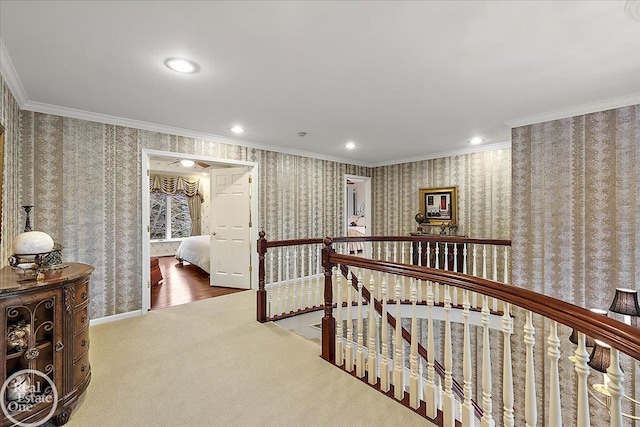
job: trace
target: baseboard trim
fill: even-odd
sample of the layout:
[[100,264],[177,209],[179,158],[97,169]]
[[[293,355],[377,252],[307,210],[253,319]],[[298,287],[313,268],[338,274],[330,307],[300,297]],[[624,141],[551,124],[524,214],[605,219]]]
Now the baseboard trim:
[[93,326],[101,324],[113,322],[139,316],[143,315],[142,314],[142,310],[137,310],[133,311],[99,318],[90,320],[90,326]]

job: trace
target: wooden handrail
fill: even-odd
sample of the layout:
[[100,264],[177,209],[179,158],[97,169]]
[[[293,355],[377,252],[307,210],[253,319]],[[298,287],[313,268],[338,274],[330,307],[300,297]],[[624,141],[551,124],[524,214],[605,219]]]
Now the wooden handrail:
[[387,261],[373,260],[357,257],[332,253],[329,257],[329,262],[336,264],[341,264],[424,280],[446,284],[501,300],[518,307],[528,310],[565,325],[596,339],[600,340],[637,360],[640,360],[640,329],[631,326],[611,318],[596,314],[589,310],[524,288],[474,277],[458,273],[419,266],[408,265]]
[[[304,239],[295,239],[272,241],[265,240],[265,231],[260,231],[257,243],[257,251],[259,255],[257,300],[256,315],[257,321],[262,323],[266,322],[268,318],[267,307],[267,293],[265,287],[265,262],[266,252],[271,248],[306,245],[323,244],[325,239],[318,238]],[[504,240],[477,238],[471,238],[459,236],[431,235],[426,234],[425,235],[405,236],[378,236],[346,237],[326,238],[333,242],[395,242],[399,241],[420,242],[431,242],[467,244],[487,244],[499,246],[511,246],[511,240]]]
[[333,243],[340,242],[392,242],[397,241],[420,242],[456,243],[481,244],[488,244],[498,246],[511,246],[511,240],[496,239],[474,238],[460,236],[438,235],[416,235],[414,236],[380,236],[336,237],[331,239]]
[[[319,238],[314,238],[312,239],[303,239],[287,240],[283,240],[267,242],[265,249],[270,248],[289,246],[296,246],[312,244],[322,244],[325,239]],[[262,233],[264,232],[259,232]]]

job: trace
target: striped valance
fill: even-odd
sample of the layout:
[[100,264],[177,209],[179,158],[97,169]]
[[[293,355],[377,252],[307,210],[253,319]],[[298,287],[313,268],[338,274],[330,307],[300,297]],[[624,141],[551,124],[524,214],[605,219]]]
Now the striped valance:
[[186,196],[191,197],[198,195],[201,201],[205,201],[200,191],[199,184],[199,180],[190,181],[182,177],[169,176],[155,175],[151,175],[150,184],[150,192],[159,192],[167,194],[175,194],[181,192],[183,192]]

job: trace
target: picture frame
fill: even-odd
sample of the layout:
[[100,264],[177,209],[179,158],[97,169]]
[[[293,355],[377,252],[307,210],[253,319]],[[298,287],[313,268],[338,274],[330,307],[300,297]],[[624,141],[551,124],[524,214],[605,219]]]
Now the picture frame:
[[453,224],[457,224],[458,215],[457,214],[457,187],[446,187],[444,188],[423,188],[419,190],[419,202],[420,212],[424,217],[425,223],[432,225],[441,225],[446,223]]

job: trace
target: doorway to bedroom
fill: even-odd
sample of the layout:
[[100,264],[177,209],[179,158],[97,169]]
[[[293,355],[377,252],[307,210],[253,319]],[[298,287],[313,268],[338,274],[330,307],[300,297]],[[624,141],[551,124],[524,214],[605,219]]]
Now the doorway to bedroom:
[[[142,194],[142,312],[186,303],[249,289],[257,282],[252,266],[256,264],[257,258],[252,243],[257,240],[257,232],[251,226],[251,218],[257,216],[257,188],[258,165],[253,163],[142,149],[142,189],[150,188]],[[224,197],[228,194],[239,197]]]
[[172,255],[151,257],[158,262],[157,266],[162,282],[154,283],[153,271],[154,267],[152,263],[151,305],[149,310],[155,310],[188,303],[242,291],[244,289],[216,286],[210,286],[209,274],[197,266],[186,261],[181,263]]
[[[371,177],[351,175],[346,174],[344,177],[344,213],[345,235],[351,237],[357,237],[367,235],[371,235]],[[348,245],[350,254],[357,255],[363,255],[367,253],[371,243],[359,242],[353,242]]]

